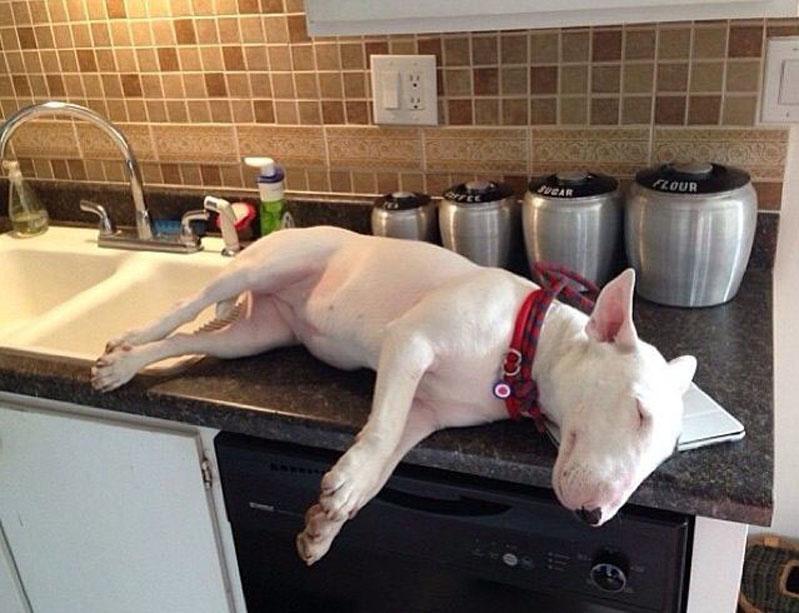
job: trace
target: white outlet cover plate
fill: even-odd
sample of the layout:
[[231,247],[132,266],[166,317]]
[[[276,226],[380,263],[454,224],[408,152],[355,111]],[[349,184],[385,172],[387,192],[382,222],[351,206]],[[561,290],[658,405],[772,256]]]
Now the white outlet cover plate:
[[438,106],[435,55],[371,55],[371,75],[374,124],[423,125],[438,125]]
[[768,39],[765,64],[761,113],[761,123],[799,123],[799,37],[780,37]]

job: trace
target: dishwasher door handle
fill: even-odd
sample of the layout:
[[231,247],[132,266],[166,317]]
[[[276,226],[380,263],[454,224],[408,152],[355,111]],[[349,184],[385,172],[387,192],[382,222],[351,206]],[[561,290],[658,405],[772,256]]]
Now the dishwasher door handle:
[[396,489],[385,487],[377,496],[375,500],[394,506],[416,511],[440,515],[460,517],[480,517],[500,515],[511,509],[510,505],[484,500],[462,496],[446,499],[419,495]]

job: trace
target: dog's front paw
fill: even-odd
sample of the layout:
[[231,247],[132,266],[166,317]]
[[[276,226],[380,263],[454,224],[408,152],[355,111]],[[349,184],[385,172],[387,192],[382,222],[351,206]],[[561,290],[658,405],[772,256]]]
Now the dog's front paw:
[[320,504],[314,504],[307,512],[305,517],[306,523],[303,532],[297,535],[296,544],[299,556],[309,566],[315,563],[326,554],[344,522],[329,519],[325,511]]
[[340,521],[351,518],[376,494],[380,484],[380,478],[383,472],[384,463],[377,454],[359,443],[348,451],[322,479],[320,504],[330,519]]
[[91,383],[94,389],[103,392],[111,391],[130,381],[139,370],[140,365],[135,355],[134,349],[129,344],[122,344],[112,351],[104,354],[97,360],[91,370]]

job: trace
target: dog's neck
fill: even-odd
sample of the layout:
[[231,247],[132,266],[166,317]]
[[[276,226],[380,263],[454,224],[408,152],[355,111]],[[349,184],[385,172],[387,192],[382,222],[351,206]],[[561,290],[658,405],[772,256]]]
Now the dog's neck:
[[585,329],[588,320],[587,316],[573,308],[555,301],[550,307],[544,320],[533,365],[532,375],[539,388],[539,401],[547,418],[560,426],[568,408],[550,400],[558,395],[555,390],[561,385],[574,385],[574,381],[564,381],[556,366],[564,360],[585,351],[588,341]]

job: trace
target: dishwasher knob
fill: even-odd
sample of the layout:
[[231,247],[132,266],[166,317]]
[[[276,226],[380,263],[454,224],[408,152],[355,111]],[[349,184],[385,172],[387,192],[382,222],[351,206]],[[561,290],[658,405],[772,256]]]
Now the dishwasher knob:
[[507,566],[512,567],[516,567],[519,561],[517,556],[513,553],[507,552],[502,556],[502,560]]
[[624,556],[616,553],[604,552],[595,557],[590,573],[591,580],[598,588],[604,591],[613,593],[621,591],[625,588],[627,581],[627,574],[629,571],[629,564]]

